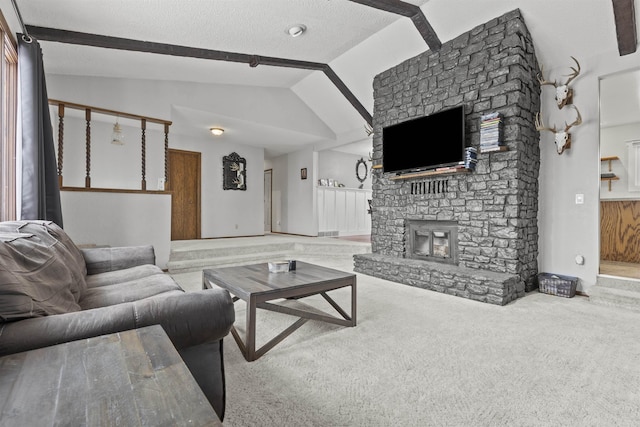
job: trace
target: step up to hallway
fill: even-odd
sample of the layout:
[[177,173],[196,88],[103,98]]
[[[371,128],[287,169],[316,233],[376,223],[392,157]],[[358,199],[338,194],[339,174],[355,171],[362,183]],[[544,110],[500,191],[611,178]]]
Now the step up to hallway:
[[611,276],[599,275],[597,279],[596,285],[589,289],[589,300],[593,303],[609,306],[622,308],[635,311],[640,312],[640,280],[636,279],[626,278]]
[[263,236],[227,238],[185,241],[176,241],[172,242],[169,260],[167,266],[169,273],[176,274],[198,271],[208,268],[258,263],[284,259],[298,259],[306,257],[351,257],[355,254],[370,253],[371,249],[370,243],[349,241],[325,237],[312,237],[281,235],[267,235]]

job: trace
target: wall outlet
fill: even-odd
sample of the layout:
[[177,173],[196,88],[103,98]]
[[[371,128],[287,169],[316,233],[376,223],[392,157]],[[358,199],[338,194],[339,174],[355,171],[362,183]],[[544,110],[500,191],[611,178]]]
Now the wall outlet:
[[158,178],[157,189],[157,190],[162,191],[166,190],[165,189],[165,179],[163,178]]
[[575,203],[578,204],[584,204],[584,194],[576,194],[575,197]]

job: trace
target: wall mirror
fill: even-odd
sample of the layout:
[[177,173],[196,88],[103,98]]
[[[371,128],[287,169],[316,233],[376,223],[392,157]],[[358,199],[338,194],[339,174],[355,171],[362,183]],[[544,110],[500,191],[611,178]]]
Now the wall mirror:
[[640,68],[605,76],[600,79],[600,157],[601,164],[600,193],[600,274],[604,274],[622,277],[640,278],[640,192]]
[[360,184],[359,188],[361,189],[363,188],[363,184],[367,177],[368,173],[368,168],[366,163],[364,159],[360,158],[356,163],[356,177],[361,184]]

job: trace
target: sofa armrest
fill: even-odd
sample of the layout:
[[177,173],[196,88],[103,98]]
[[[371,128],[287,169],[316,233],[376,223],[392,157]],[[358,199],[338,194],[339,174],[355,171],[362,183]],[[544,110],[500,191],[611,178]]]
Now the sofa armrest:
[[145,246],[110,247],[104,248],[89,248],[81,249],[86,265],[88,275],[123,269],[146,264],[155,264],[155,254],[153,246],[149,245]]
[[136,327],[146,326],[158,323],[162,325],[174,345],[178,350],[198,344],[220,340],[228,335],[235,320],[235,311],[233,301],[228,291],[224,289],[187,292],[156,298],[149,298],[136,302]]
[[0,355],[10,354],[67,342],[156,324],[160,324],[178,350],[203,343],[220,340],[227,335],[235,319],[233,303],[227,290],[208,290],[150,298],[133,302],[75,312],[21,320],[0,325]]

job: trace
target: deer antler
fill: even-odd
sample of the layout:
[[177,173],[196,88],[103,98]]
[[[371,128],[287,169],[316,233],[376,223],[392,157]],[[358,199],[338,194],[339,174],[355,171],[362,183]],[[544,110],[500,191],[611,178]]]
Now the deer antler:
[[364,128],[367,135],[367,136],[371,136],[374,132],[373,133],[373,129],[371,125],[367,123],[365,123]]
[[553,128],[547,127],[544,124],[542,119],[540,115],[540,113],[536,113],[535,122],[535,124],[536,130],[541,131],[546,130],[550,131],[555,134],[557,130],[555,126]]
[[568,80],[563,85],[567,85],[573,80],[580,74],[581,68],[579,63],[576,59],[575,57],[571,56],[571,57],[575,62],[578,68],[570,67],[573,72],[574,73],[569,74],[568,76],[569,76]]
[[576,126],[582,123],[582,120],[581,115],[578,109],[575,105],[571,104],[575,109],[577,113],[577,117],[575,121],[570,124],[567,124],[565,121],[565,130],[563,131],[567,132],[574,126]]
[[545,79],[543,74],[544,70],[544,66],[541,66],[540,72],[537,76],[538,82],[539,80],[540,85],[552,85],[557,88],[557,84],[555,80],[553,81],[549,81]]

